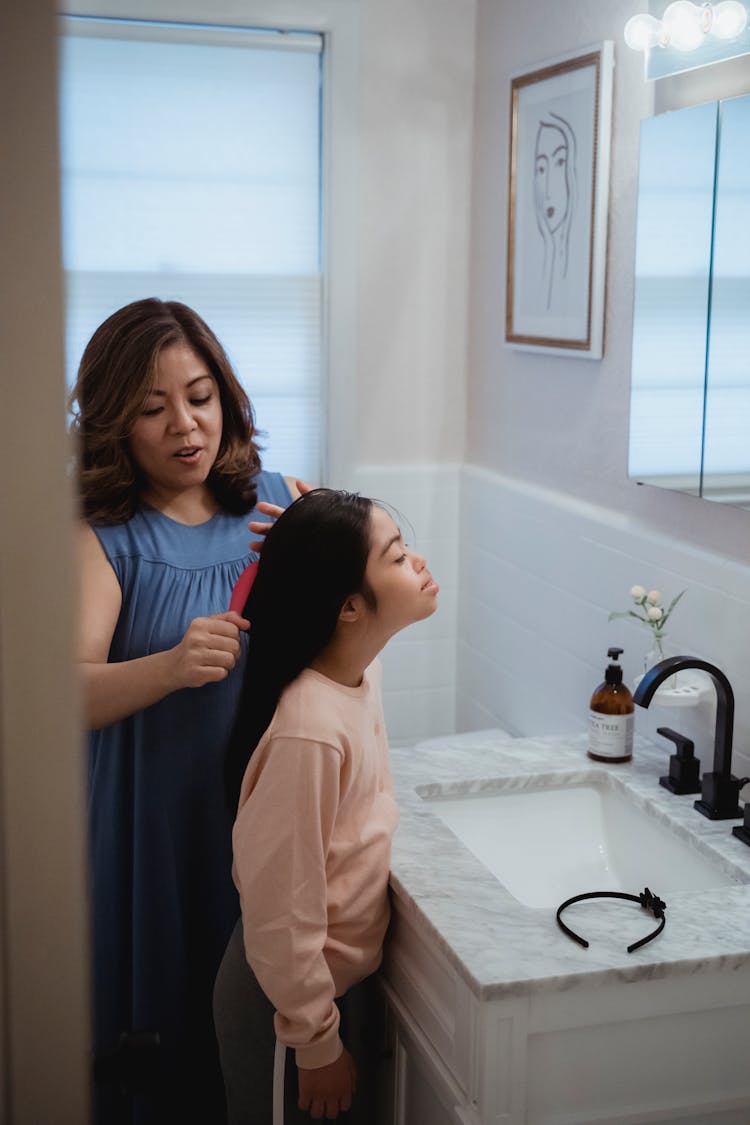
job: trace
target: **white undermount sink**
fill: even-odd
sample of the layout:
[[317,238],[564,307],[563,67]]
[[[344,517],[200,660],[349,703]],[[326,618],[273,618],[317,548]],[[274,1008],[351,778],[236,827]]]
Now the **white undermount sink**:
[[582,783],[579,776],[571,785],[558,778],[541,784],[515,779],[500,780],[492,791],[445,797],[423,797],[433,811],[520,903],[533,907],[550,907],[575,894],[596,890],[619,890],[638,894],[646,885],[665,899],[676,893],[704,890],[746,881],[743,873],[658,818],[657,813],[642,807],[627,788],[608,775],[597,775]]

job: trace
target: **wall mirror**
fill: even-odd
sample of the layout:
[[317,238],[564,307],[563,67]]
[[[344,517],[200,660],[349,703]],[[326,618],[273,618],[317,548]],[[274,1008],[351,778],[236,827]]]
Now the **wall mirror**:
[[749,95],[668,113],[645,120],[641,128],[638,191],[628,476],[637,481],[750,508],[750,160],[750,99]]

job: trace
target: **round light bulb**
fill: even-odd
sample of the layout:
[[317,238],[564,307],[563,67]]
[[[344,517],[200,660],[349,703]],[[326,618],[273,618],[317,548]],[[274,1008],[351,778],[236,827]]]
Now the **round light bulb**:
[[745,5],[737,0],[723,0],[713,6],[711,33],[716,37],[722,39],[732,39],[740,35],[747,25],[748,15]]
[[627,22],[624,29],[624,38],[627,45],[634,50],[644,51],[658,43],[661,33],[661,22],[650,14],[640,13],[630,18]]
[[665,35],[666,45],[675,49],[683,51],[690,51],[696,49],[704,41],[705,35],[703,28],[704,14],[701,8],[687,0],[676,0],[666,8],[662,19]]

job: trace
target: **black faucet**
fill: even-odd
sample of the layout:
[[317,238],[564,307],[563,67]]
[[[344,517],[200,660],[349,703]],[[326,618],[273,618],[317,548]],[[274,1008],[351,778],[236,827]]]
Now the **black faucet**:
[[713,771],[702,774],[702,798],[694,802],[694,807],[709,819],[730,819],[743,816],[742,811],[738,804],[739,792],[748,779],[737,779],[731,773],[731,764],[734,714],[734,695],[726,675],[714,665],[690,656],[678,656],[665,659],[657,663],[646,672],[633,695],[634,702],[644,708],[648,707],[658,687],[670,676],[681,670],[694,669],[705,671],[713,679],[717,700]]

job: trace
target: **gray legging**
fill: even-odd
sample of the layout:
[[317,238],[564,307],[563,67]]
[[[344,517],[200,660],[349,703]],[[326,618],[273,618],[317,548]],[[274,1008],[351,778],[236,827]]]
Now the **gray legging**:
[[[274,1009],[245,960],[241,919],[233,931],[217,975],[214,991],[214,1017],[226,1094],[229,1125],[272,1125],[272,1090],[275,1044]],[[378,1064],[383,1058],[382,1002],[378,996],[374,977],[369,977],[337,1000],[341,1018],[341,1038],[354,1059],[357,1070],[357,1087],[351,1111],[339,1115],[339,1121],[348,1125],[378,1125]],[[297,1072],[293,1051],[287,1050],[285,1073],[284,1125],[311,1125],[311,1115],[298,1109]]]

